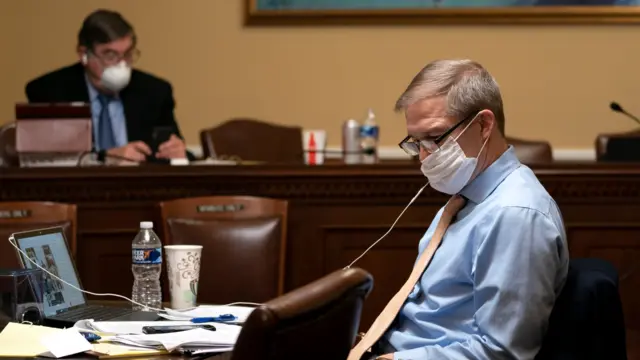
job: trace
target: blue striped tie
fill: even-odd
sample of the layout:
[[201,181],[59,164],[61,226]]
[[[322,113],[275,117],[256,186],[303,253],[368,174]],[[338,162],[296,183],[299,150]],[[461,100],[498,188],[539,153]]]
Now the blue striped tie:
[[109,110],[109,104],[112,98],[102,94],[97,95],[101,105],[101,109],[99,117],[98,139],[99,139],[98,143],[101,150],[107,150],[116,147],[116,143],[114,134],[112,126],[111,118]]

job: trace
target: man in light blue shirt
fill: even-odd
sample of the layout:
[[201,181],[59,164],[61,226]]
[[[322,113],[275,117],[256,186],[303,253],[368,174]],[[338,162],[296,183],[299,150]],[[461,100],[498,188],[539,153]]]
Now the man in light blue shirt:
[[[492,359],[533,359],[539,350],[548,325],[549,316],[567,276],[569,255],[562,216],[555,202],[529,168],[519,162],[512,147],[507,144],[504,135],[504,114],[500,90],[494,78],[478,63],[468,60],[439,60],[429,64],[415,77],[397,103],[396,110],[405,112],[408,135],[400,145],[408,154],[420,156],[422,171],[434,189],[444,193],[461,195],[468,201],[447,230],[440,246],[390,327],[376,346],[381,359],[425,360]],[[419,253],[424,251],[434,232],[442,213],[441,208],[419,244]]]

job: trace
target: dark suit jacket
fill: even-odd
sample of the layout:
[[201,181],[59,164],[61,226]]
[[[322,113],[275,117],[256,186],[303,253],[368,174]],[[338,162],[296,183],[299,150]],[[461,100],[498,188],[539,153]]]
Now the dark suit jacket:
[[[127,132],[129,141],[142,141],[150,145],[154,127],[166,126],[173,127],[175,135],[182,137],[174,116],[174,109],[175,105],[171,83],[145,72],[133,69],[129,85],[119,93],[123,106],[125,115]],[[81,101],[86,102],[90,101],[84,73],[84,68],[79,62],[72,65],[55,70],[30,81],[26,86],[26,95],[30,103],[45,102],[70,102]],[[188,152],[188,158],[193,159],[193,155]]]

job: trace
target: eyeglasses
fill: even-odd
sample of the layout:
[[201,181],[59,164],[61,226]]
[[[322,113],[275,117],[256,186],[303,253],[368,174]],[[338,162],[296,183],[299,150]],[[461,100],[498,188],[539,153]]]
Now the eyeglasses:
[[411,156],[415,156],[419,155],[421,147],[430,153],[434,153],[440,150],[440,143],[448,136],[457,128],[462,124],[469,120],[473,119],[477,114],[479,112],[473,112],[472,114],[464,118],[435,139],[431,140],[418,140],[409,135],[402,140],[399,145],[407,154]]
[[119,53],[112,51],[108,51],[101,55],[96,54],[95,52],[91,52],[91,56],[92,55],[100,60],[105,66],[113,65],[117,64],[123,60],[130,64],[134,64],[140,57],[141,53],[139,49],[134,48],[121,55]]

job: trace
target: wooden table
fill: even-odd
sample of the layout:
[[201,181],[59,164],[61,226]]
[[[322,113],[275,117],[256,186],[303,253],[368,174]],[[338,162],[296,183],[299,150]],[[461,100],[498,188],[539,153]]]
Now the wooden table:
[[[157,201],[185,197],[211,195],[256,195],[290,200],[286,273],[286,290],[296,288],[346,265],[385,232],[425,180],[416,163],[400,163],[368,165],[280,166],[204,166],[170,167],[154,166],[110,168],[29,169],[0,170],[0,201],[47,200],[79,204],[77,263],[84,287],[96,292],[131,294],[130,245],[142,219],[158,222]],[[610,260],[618,268],[627,327],[633,331],[640,331],[640,274],[637,270],[640,262],[640,164],[551,163],[531,167],[560,206],[565,220],[571,255],[575,257],[595,256]],[[398,223],[394,231],[357,264],[375,275],[375,287],[364,308],[362,324],[366,328],[407,276],[417,254],[417,244],[437,210],[448,198],[428,188]]]
[[[218,360],[231,360],[231,353],[223,353],[225,354],[211,355],[195,356],[191,357],[187,356],[165,355],[161,355],[133,357],[129,357],[123,358],[129,360],[199,360],[203,359]],[[65,357],[65,359],[76,360],[94,360],[99,359],[95,356],[82,354],[75,356]],[[34,359],[51,360],[51,358],[44,357],[28,358],[23,358],[18,357],[14,358],[1,358],[4,360],[30,360]]]

